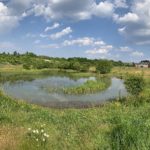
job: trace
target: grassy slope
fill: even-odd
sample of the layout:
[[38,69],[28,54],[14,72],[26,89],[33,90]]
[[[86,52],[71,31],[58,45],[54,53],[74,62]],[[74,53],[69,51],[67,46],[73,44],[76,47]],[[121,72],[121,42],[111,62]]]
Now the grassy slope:
[[150,97],[148,91],[150,91],[150,79],[145,75],[146,83],[146,87],[143,93],[144,97],[139,100],[143,101],[147,99],[148,102],[136,103],[132,103],[133,99],[128,98],[128,102],[125,103],[115,102],[107,104],[103,107],[86,109],[63,109],[63,110],[43,108],[38,106],[27,104],[23,102],[19,101],[15,101],[5,96],[1,95],[0,98],[0,150],[17,150],[38,149],[32,141],[28,140],[26,136],[29,127],[32,128],[37,128],[42,124],[46,124],[45,128],[50,136],[48,140],[47,146],[49,150],[58,149],[67,149],[71,150],[76,149],[84,149],[88,150],[94,149],[107,150],[112,149],[125,150],[129,149],[134,150],[140,149],[145,150],[149,149],[150,145],[150,103],[149,105]]
[[[143,103],[139,105],[135,106],[131,104],[126,105],[119,102],[115,102],[111,103],[99,108],[83,109],[66,109],[62,110],[54,109],[48,109],[28,104],[21,102],[14,101],[7,97],[1,96],[0,99],[0,149],[16,150],[28,149],[29,147],[33,147],[30,149],[34,149],[34,145],[31,141],[27,141],[26,133],[28,132],[27,128],[36,128],[43,124],[47,124],[45,128],[50,136],[48,140],[48,144],[47,146],[51,149],[67,149],[112,149],[113,142],[116,146],[117,141],[116,134],[113,133],[114,130],[118,130],[115,133],[119,132],[119,136],[124,140],[125,145],[129,147],[130,143],[131,142],[134,150],[136,149],[135,145],[141,149],[147,146],[144,144],[149,144],[150,139],[143,135],[145,133],[150,135],[150,115],[149,117],[150,109],[150,105],[147,103]],[[130,135],[124,135],[133,140],[129,141],[120,133],[124,132],[123,128],[125,128],[125,132]],[[134,141],[137,137],[140,141]],[[143,141],[142,146],[140,142],[141,139]],[[145,132],[143,133],[143,127],[145,128]],[[122,127],[120,130],[120,126],[124,126]],[[118,124],[119,125],[119,131],[118,128]]]

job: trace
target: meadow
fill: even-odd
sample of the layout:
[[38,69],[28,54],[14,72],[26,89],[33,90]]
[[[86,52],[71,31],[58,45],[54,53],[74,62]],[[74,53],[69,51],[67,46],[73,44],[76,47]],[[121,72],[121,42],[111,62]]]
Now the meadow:
[[[115,67],[107,76],[117,76],[125,78],[127,74],[143,74],[145,82],[145,86],[144,90],[139,97],[128,96],[128,97],[121,99],[117,99],[111,102],[108,102],[99,106],[89,108],[77,109],[72,108],[68,109],[45,108],[40,106],[33,105],[20,100],[19,101],[11,98],[7,96],[2,91],[0,94],[0,149],[3,150],[52,150],[57,150],[61,149],[68,150],[85,150],[126,150],[130,149],[131,150],[148,150],[150,147],[150,115],[149,117],[150,109],[150,69],[142,69]],[[13,65],[11,69],[1,68],[1,74],[11,74],[15,73],[19,74],[21,72],[27,74],[39,74],[45,70],[31,70],[27,71],[21,68],[17,68],[17,72]],[[89,73],[83,73],[85,76]],[[74,74],[77,76],[78,72]]]

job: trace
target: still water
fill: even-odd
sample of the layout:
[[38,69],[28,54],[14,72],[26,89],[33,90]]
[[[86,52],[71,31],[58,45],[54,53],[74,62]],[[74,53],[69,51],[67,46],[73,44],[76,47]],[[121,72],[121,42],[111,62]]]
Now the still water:
[[[6,82],[1,85],[2,88],[7,95],[17,99],[25,100],[25,101],[36,104],[48,107],[55,107],[59,108],[70,107],[86,107],[92,105],[98,105],[107,101],[114,98],[123,97],[127,95],[127,92],[124,85],[123,80],[120,79],[115,77],[111,78],[111,84],[109,88],[103,91],[95,93],[96,94],[76,95],[70,95],[64,94],[61,90],[62,88],[67,87],[77,86],[82,84],[88,80],[95,80],[95,77],[91,77],[74,79],[67,76],[46,76],[41,78],[37,78],[33,80],[27,81],[20,80],[12,83],[13,82]],[[58,89],[49,91],[46,89]]]

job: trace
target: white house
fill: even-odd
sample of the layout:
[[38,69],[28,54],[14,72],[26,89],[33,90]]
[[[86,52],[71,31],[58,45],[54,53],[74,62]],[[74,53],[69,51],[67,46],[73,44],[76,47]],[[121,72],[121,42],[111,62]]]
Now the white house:
[[141,61],[141,62],[134,65],[138,68],[150,68],[150,61],[146,60],[145,61]]

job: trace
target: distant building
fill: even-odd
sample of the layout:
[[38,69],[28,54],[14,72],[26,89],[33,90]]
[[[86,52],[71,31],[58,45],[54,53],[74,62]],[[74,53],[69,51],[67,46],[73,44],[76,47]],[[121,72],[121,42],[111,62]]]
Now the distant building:
[[150,61],[148,60],[143,60],[145,61],[141,61],[140,63],[135,64],[135,67],[140,68],[150,68]]

